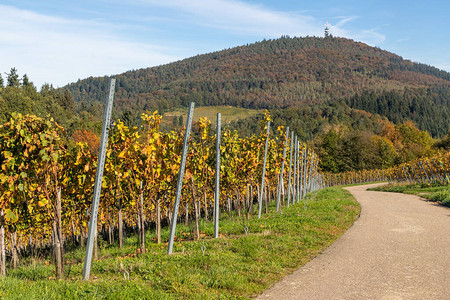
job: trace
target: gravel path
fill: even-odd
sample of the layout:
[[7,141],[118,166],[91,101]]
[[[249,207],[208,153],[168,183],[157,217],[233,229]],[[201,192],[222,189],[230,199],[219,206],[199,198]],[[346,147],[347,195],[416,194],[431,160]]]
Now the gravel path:
[[393,193],[365,191],[369,187],[377,185],[365,185],[347,188],[361,205],[361,216],[347,232],[316,258],[264,292],[257,299],[387,299],[450,299],[450,209],[438,206],[433,203],[422,200],[416,196]]

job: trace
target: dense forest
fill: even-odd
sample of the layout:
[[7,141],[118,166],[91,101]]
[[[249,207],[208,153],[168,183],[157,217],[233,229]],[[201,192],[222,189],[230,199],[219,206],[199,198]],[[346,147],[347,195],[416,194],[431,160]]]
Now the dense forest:
[[377,95],[373,92],[365,91],[345,100],[350,107],[360,109],[385,116],[390,120],[397,124],[401,123],[405,120],[412,120],[421,128],[428,131],[432,136],[441,136],[450,127],[450,89],[446,86],[437,85],[429,88],[405,89],[402,93],[391,91]]
[[[322,171],[337,173],[353,170],[378,169],[384,169],[419,158],[432,156],[438,151],[450,149],[450,129],[446,136],[439,140],[434,140],[427,131],[420,130],[412,121],[408,121],[395,124],[383,116],[351,108],[343,101],[336,101],[332,103],[323,103],[316,106],[297,108],[277,109],[272,111],[273,127],[288,126],[303,140],[307,140],[321,159],[319,165]],[[250,135],[257,130],[257,125],[262,117],[259,115],[234,122],[230,127],[245,135]]]
[[[248,45],[193,57],[162,66],[131,71],[117,75],[116,110],[117,116],[138,120],[140,113],[149,110],[166,111],[174,107],[186,106],[190,101],[195,101],[197,106],[226,105],[248,108],[280,109],[310,107],[314,105],[342,100],[351,107],[385,116],[397,124],[407,120],[413,120],[420,129],[428,131],[435,137],[443,137],[449,128],[450,104],[449,106],[450,73],[422,64],[414,63],[392,53],[358,42],[342,38],[321,38],[313,37],[297,38],[283,37],[278,39],[263,41]],[[87,106],[103,100],[109,81],[108,77],[90,78],[67,85],[76,101]]]

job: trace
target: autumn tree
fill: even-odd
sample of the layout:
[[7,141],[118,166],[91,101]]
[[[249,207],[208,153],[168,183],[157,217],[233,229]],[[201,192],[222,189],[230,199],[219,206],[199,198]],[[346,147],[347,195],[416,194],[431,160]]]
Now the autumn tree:
[[85,129],[81,130],[77,130],[73,133],[72,137],[75,142],[84,143],[88,144],[88,148],[93,154],[97,154],[99,150],[100,144],[100,138],[94,133]]

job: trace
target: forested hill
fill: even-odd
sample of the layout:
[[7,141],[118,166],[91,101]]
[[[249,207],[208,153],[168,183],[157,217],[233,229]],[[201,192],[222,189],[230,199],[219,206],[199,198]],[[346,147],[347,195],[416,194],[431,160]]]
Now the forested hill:
[[[342,38],[318,38],[314,37],[298,38],[283,37],[275,40],[266,40],[248,45],[197,56],[162,66],[132,71],[117,75],[116,108],[118,115],[157,109],[163,111],[176,106],[185,106],[191,101],[195,101],[197,105],[229,105],[250,108],[280,108],[295,107],[339,100],[344,100],[348,106],[383,115],[396,122],[412,119],[421,129],[428,130],[433,136],[442,136],[448,131],[450,116],[450,73],[422,64],[414,63],[394,54],[365,44]],[[90,77],[67,86],[76,101],[91,105],[98,101],[104,101],[109,79],[105,77],[96,78]]]

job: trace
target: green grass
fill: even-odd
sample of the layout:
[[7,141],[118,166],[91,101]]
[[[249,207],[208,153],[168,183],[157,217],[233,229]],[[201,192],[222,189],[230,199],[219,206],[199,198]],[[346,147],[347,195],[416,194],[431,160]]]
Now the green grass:
[[[260,110],[240,108],[228,106],[207,106],[205,107],[196,107],[194,110],[194,115],[193,117],[196,122],[200,117],[205,117],[215,123],[217,113],[221,113],[221,118],[222,124],[226,124],[230,122],[249,117],[253,116],[262,112]],[[169,126],[173,123],[173,118],[182,115],[184,124],[186,121],[188,109],[186,108],[182,108],[169,112],[163,113],[162,124],[164,125]]]
[[445,206],[450,207],[450,185],[441,185],[419,184],[403,184],[393,183],[386,185],[370,189],[368,190],[379,191],[394,192],[401,193],[417,195],[431,201],[437,202]]
[[[130,236],[127,240],[124,248],[120,249],[115,245],[106,245],[103,241],[99,259],[93,263],[90,282],[83,282],[81,278],[84,249],[80,249],[67,253],[64,260],[72,262],[65,266],[66,279],[58,282],[54,278],[54,267],[45,259],[9,271],[7,277],[0,280],[0,298],[17,299],[211,299],[245,299],[255,296],[283,277],[306,263],[326,248],[354,223],[360,211],[360,207],[348,191],[338,188],[328,188],[308,196],[308,200],[284,209],[281,214],[274,212],[273,204],[269,209],[269,213],[258,219],[254,216],[250,219],[223,216],[220,221],[220,239],[212,239],[213,231],[212,222],[201,222],[200,227],[205,236],[201,241],[194,241],[190,239],[192,228],[180,224],[177,229],[173,255],[166,255],[166,244],[159,245],[150,239],[153,232],[147,231],[147,254],[134,253],[138,242],[136,236]],[[163,230],[163,239],[168,240],[168,228]],[[124,271],[129,272],[129,280],[124,279]],[[204,244],[206,248],[204,255],[201,248]],[[244,226],[250,230],[245,234]]]

